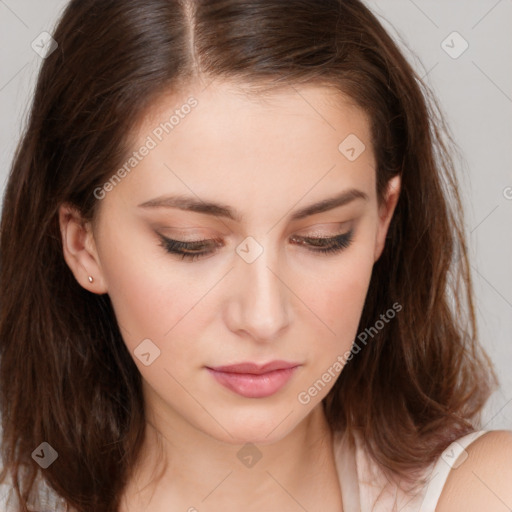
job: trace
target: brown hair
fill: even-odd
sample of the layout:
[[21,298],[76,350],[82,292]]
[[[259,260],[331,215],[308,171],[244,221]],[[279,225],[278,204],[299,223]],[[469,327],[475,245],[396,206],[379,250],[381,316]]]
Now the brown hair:
[[181,89],[200,74],[208,79],[219,78],[268,89],[293,84],[325,84],[342,91],[368,113],[372,123],[373,148],[377,159],[377,192],[380,201],[389,178],[401,174],[402,189],[382,256],[375,264],[358,332],[372,325],[395,301],[404,308],[345,367],[323,404],[332,429],[359,430],[370,455],[392,475],[409,478],[412,471],[433,461],[452,440],[475,429],[480,412],[496,380],[489,360],[478,344],[470,274],[456,176],[443,133],[447,133],[440,111],[424,85],[374,15],[358,0],[93,0],[71,0],[53,33],[59,46],[42,64],[26,130],[16,152],[4,196],[1,226],[0,400],[3,432],[2,453],[4,468],[0,481],[10,474],[24,510],[39,469],[30,454],[45,440],[58,451],[58,459],[43,472],[45,479],[70,506],[82,511],[112,511],[118,509],[120,496],[139,453],[146,426],[140,374],[122,339],[108,295],[95,295],[80,287],[64,260],[57,211],[62,202],[73,203],[86,219],[93,219],[99,203],[92,191],[103,184],[122,163],[131,141],[127,135],[161,94]]

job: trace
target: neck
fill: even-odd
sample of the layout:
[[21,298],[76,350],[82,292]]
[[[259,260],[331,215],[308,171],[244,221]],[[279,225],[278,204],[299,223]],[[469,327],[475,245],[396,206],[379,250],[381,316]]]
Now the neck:
[[322,511],[341,510],[341,499],[332,446],[332,434],[320,402],[300,424],[278,441],[262,446],[231,444],[219,441],[187,423],[163,415],[155,410],[148,411],[148,423],[139,461],[125,490],[122,512],[136,512],[149,509],[156,512],[168,510],[170,505],[175,509],[203,512],[209,510],[298,510],[300,506],[312,512],[320,506]]

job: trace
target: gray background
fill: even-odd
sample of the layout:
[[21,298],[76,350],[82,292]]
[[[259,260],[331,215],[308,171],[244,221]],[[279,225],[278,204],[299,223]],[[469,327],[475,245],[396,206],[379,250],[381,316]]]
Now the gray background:
[[[484,412],[484,429],[512,428],[512,280],[512,113],[512,29],[512,0],[366,0],[368,4],[399,43],[409,59],[434,91],[464,157],[459,163],[462,196],[465,204],[478,318],[481,339],[496,366],[502,387],[491,398]],[[3,194],[8,171],[28,108],[41,59],[30,45],[43,31],[52,33],[57,17],[68,0],[0,0],[0,157],[1,189]],[[459,55],[465,44],[469,44],[467,50]],[[450,35],[455,31],[462,37]]]

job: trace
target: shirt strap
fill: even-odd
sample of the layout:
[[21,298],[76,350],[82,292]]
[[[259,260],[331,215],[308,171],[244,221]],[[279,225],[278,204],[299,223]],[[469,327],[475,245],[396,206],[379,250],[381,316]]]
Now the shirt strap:
[[451,443],[443,452],[437,461],[432,470],[423,502],[421,508],[421,512],[434,512],[443,489],[451,469],[456,469],[467,459],[468,455],[465,449],[473,442],[487,432],[486,430],[480,430],[466,435]]

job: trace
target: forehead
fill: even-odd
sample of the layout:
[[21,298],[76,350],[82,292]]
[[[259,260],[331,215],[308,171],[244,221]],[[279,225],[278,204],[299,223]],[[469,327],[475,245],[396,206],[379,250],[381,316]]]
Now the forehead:
[[[301,117],[303,121],[322,122],[332,129],[337,130],[329,118],[334,115],[339,120],[340,115],[351,124],[369,121],[364,111],[346,94],[330,85],[311,84],[270,86],[239,84],[231,82],[213,81],[209,83],[193,82],[174,91],[165,92],[154,99],[144,113],[141,120],[134,128],[134,132],[139,135],[148,131],[158,122],[168,120],[172,114],[187,104],[188,98],[195,98],[202,108],[198,109],[194,108],[194,112],[201,112],[196,117],[206,118],[215,115],[234,124],[243,115],[254,117],[259,116],[264,120],[270,118],[274,121],[280,118],[284,121],[284,116]],[[235,117],[229,117],[235,110],[240,114]]]
[[350,134],[355,134],[368,148],[371,144],[370,135],[370,120],[365,111],[356,105],[350,97],[331,86],[310,84],[275,86],[269,90],[259,86],[238,85],[231,82],[214,81],[206,85],[196,82],[182,87],[176,92],[164,93],[154,100],[131,132],[135,147],[151,136],[158,146],[178,147],[184,144],[200,148],[203,155],[213,149],[217,155],[226,153],[226,148],[232,155],[242,145],[246,155],[263,152],[278,161],[279,155],[292,151],[298,160],[303,152],[320,151],[325,152],[338,151],[340,143]]
[[[373,180],[374,162],[370,139],[369,121],[365,113],[339,91],[323,86],[290,86],[264,93],[254,93],[233,84],[215,82],[207,87],[197,84],[182,88],[179,93],[167,93],[155,100],[134,132],[133,152],[151,142],[151,149],[118,188],[127,190],[141,202],[168,193],[192,194],[199,198],[214,196],[227,204],[236,204],[239,211],[254,204],[260,211],[272,197],[284,197],[287,204],[307,194],[309,199],[330,196],[336,191],[349,188],[365,188],[369,191]],[[359,142],[365,149],[357,159],[351,161],[343,151],[346,140]]]

